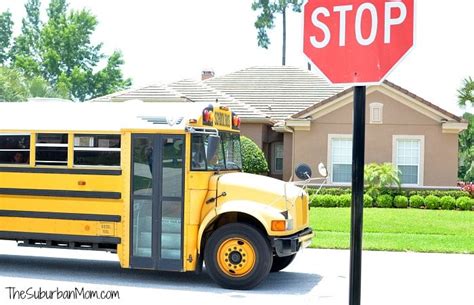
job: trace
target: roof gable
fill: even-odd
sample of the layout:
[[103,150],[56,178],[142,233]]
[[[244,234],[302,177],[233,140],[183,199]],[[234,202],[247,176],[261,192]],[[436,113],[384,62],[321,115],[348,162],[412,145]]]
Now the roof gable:
[[[443,119],[451,121],[462,122],[462,118],[455,115],[431,103],[409,91],[389,81],[386,80],[380,85],[369,86],[367,90],[367,94],[376,90],[386,94],[391,95],[394,99],[427,116],[434,119]],[[334,111],[340,107],[334,107],[332,104],[338,103],[344,106],[353,93],[353,88],[351,87],[327,99],[313,105],[291,116],[293,119],[301,119],[316,115],[321,116],[317,113],[328,113],[328,111]]]

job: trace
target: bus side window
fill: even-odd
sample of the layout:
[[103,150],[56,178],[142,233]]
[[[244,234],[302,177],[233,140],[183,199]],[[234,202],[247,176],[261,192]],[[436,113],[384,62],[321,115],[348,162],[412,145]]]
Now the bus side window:
[[120,166],[121,139],[120,135],[112,134],[76,134],[74,137],[74,165],[85,166]]
[[30,154],[30,135],[12,134],[0,135],[0,164],[18,164],[25,165],[29,164]]
[[36,145],[36,165],[61,166],[67,166],[68,141],[68,134],[37,134]]

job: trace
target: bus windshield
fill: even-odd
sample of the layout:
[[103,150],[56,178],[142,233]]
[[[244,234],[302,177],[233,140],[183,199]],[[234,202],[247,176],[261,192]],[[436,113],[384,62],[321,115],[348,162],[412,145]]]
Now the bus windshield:
[[241,170],[242,166],[240,139],[239,134],[227,132],[220,132],[220,139],[221,137],[220,145],[214,156],[207,158],[208,134],[192,134],[192,166],[192,170]]

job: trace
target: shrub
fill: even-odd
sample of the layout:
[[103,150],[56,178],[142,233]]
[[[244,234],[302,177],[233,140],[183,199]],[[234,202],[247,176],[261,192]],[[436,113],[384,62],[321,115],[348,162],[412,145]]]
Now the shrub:
[[393,197],[391,195],[385,194],[386,195],[381,195],[376,198],[376,206],[382,208],[391,208],[392,206]]
[[373,197],[367,194],[364,194],[363,199],[363,203],[364,207],[372,207],[373,205]]
[[440,205],[442,209],[449,210],[455,209],[456,205],[456,201],[453,197],[449,196],[442,196],[440,200]]
[[337,202],[337,206],[340,207],[350,207],[352,199],[352,198],[351,194],[344,194],[336,197]]
[[431,209],[438,209],[440,205],[440,198],[437,196],[431,195],[427,195],[429,196],[425,197],[425,204],[426,208]]
[[456,207],[460,209],[461,210],[471,210],[473,205],[474,205],[474,200],[468,197],[459,197],[456,201]]
[[241,137],[242,161],[243,171],[247,173],[262,174],[267,174],[269,170],[267,161],[261,149],[250,139],[244,136]]
[[464,194],[468,194],[472,197],[474,197],[474,183],[472,182],[460,182],[458,185],[460,186]]
[[337,205],[337,197],[333,195],[323,194],[325,195],[318,195],[319,197],[317,201],[320,201],[322,207],[336,207]]
[[400,195],[395,197],[393,203],[395,207],[400,208],[407,208],[408,206],[408,198],[405,196]]
[[409,203],[410,207],[415,208],[420,208],[424,206],[424,198],[422,196],[418,195],[412,195],[414,196],[410,196]]

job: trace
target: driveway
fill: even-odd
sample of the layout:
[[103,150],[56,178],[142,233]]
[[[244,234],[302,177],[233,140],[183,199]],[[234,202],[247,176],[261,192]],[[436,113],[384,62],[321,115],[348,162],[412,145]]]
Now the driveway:
[[[110,300],[101,300],[100,304],[129,304],[133,302],[143,304],[192,304],[246,304],[348,304],[348,286],[349,252],[345,250],[323,250],[307,249],[299,253],[293,264],[284,271],[270,275],[259,287],[250,291],[236,291],[222,289],[213,282],[205,272],[199,275],[191,273],[176,273],[121,269],[115,255],[101,252],[85,251],[19,248],[12,242],[0,241],[0,304],[18,304],[19,291],[57,291],[67,291],[77,289],[104,291],[115,290],[119,292],[120,299]],[[474,304],[474,296],[472,292],[474,268],[474,255],[446,254],[432,254],[365,251],[363,255],[363,263],[362,304],[445,304],[470,305]],[[71,301],[73,304],[92,304],[98,301],[79,299]],[[66,302],[55,297],[47,303],[62,304]],[[12,299],[12,290],[17,291],[17,299]]]

